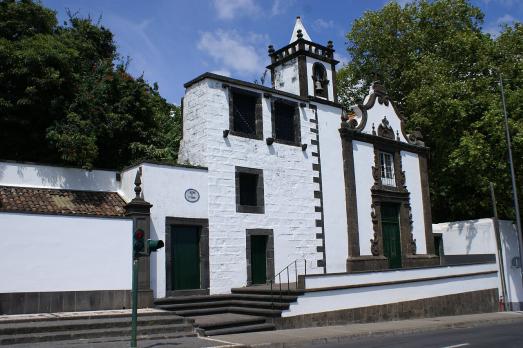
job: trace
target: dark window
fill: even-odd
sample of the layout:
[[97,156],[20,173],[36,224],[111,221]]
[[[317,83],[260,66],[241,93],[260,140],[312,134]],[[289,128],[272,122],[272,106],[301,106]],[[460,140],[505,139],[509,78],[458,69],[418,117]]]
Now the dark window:
[[300,119],[298,105],[297,103],[287,100],[279,99],[274,99],[272,102],[272,128],[274,141],[285,144],[299,146],[301,141],[300,128]]
[[232,88],[230,95],[230,100],[229,104],[230,108],[230,129],[233,135],[238,135],[262,139],[261,112],[261,98],[259,94]]
[[237,212],[248,213],[264,213],[264,194],[263,171],[259,169],[236,167],[236,198]]
[[259,178],[257,174],[243,173],[239,173],[239,177],[240,183],[239,182],[240,190],[240,205],[255,206],[257,205],[257,190],[258,182]]
[[296,134],[297,132],[295,119],[296,117],[297,105],[279,101],[274,101],[274,138],[277,140],[282,140],[292,142],[296,142]]

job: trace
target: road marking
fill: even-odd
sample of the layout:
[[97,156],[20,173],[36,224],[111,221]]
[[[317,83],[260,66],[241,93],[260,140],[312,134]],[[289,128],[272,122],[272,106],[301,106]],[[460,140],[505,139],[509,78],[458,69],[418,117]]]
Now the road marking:
[[448,346],[442,347],[440,348],[456,348],[461,347],[468,346],[471,344],[469,343],[464,343],[460,344]]
[[211,348],[217,348],[234,347],[243,346],[243,345],[235,343],[222,340],[214,339],[206,337],[200,336],[198,338],[211,341],[222,343],[226,344],[227,345],[219,346],[214,346]]

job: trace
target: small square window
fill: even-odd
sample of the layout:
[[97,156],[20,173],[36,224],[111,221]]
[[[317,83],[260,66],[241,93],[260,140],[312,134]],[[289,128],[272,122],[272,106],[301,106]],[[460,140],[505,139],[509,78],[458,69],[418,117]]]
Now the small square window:
[[229,97],[230,117],[230,128],[231,134],[241,136],[260,139],[262,138],[261,121],[261,97],[259,94],[234,88],[231,88]]
[[394,173],[394,158],[393,154],[384,152],[380,152],[380,162],[381,180],[382,184],[386,186],[390,186],[395,187],[396,185]]
[[273,136],[276,142],[292,145],[300,145],[300,135],[299,112],[297,103],[291,102],[284,100],[275,100],[272,105]]
[[259,169],[236,167],[236,211],[243,213],[253,213],[264,214],[264,198],[263,175],[263,171]]

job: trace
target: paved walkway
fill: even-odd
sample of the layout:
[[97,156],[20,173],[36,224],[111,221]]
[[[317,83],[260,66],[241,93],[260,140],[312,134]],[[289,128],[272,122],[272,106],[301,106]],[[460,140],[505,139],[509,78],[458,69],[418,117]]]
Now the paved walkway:
[[[218,347],[222,348],[229,347],[239,348],[244,347],[276,347],[281,348],[300,347],[306,345],[337,344],[348,342],[357,337],[396,335],[417,333],[454,328],[464,328],[485,326],[498,324],[519,323],[523,324],[523,312],[502,312],[498,313],[492,313],[456,316],[430,318],[409,320],[321,327],[305,328],[249,333],[208,337],[202,338],[193,337],[161,340],[143,340],[139,342],[139,347],[145,348],[170,347]],[[58,342],[24,345],[15,345],[11,347],[20,348],[38,347],[43,348],[67,347],[82,348],[120,348],[128,347],[128,342],[102,340]]]
[[[98,318],[116,316],[131,316],[131,309],[122,309],[120,310],[110,310],[92,311],[70,312],[44,313],[27,314],[5,315],[0,315],[0,324],[5,323],[36,321],[44,321],[56,319],[65,319],[88,318]],[[146,308],[142,309],[138,309],[138,315],[149,313],[163,313],[168,312],[163,310],[151,308]]]
[[348,342],[351,338],[380,335],[395,335],[463,327],[473,327],[498,323],[523,322],[523,312],[502,312],[498,313],[491,313],[419,319],[359,324],[352,324],[337,326],[319,327],[295,329],[217,336],[210,337],[210,339],[220,340],[226,346],[239,347],[243,346],[284,347],[299,347],[306,344],[339,343]]

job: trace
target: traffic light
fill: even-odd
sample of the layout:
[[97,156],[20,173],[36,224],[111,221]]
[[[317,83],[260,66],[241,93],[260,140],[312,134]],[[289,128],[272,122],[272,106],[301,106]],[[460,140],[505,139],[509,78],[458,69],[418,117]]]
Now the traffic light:
[[155,252],[159,249],[163,248],[164,246],[164,242],[161,240],[154,240],[148,239],[147,242],[146,254],[150,256],[151,252]]
[[145,234],[145,233],[142,229],[138,229],[134,232],[133,239],[133,254],[135,258],[138,258],[144,252],[145,246],[144,240]]

